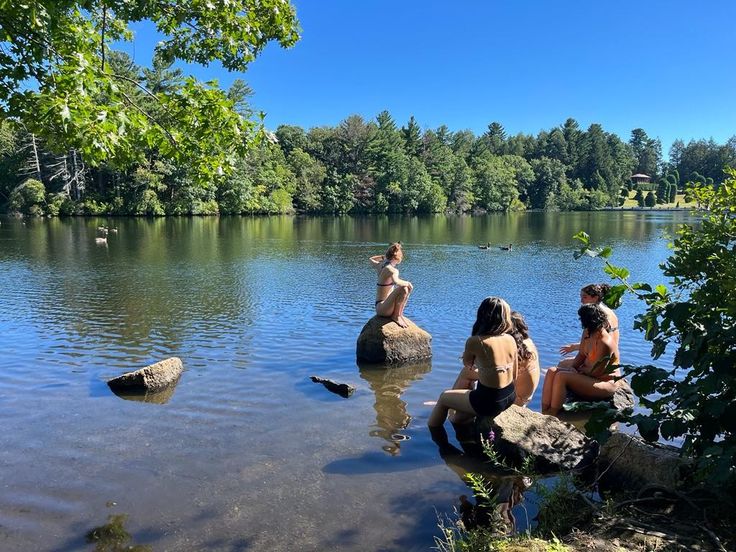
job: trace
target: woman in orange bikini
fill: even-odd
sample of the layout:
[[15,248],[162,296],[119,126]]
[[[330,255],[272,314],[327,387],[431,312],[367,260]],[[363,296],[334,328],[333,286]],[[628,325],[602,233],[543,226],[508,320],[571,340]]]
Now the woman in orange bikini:
[[406,304],[413,287],[412,283],[399,277],[399,272],[396,267],[403,259],[402,243],[398,242],[390,245],[385,255],[378,255],[370,257],[369,261],[378,275],[375,308],[377,315],[391,318],[395,322],[402,328],[408,327],[403,315]]
[[[580,298],[581,304],[598,304],[603,309],[607,316],[608,324],[607,330],[611,333],[618,345],[620,336],[619,329],[619,322],[616,313],[604,303],[603,299],[611,288],[610,284],[604,283],[590,284],[584,287],[580,291]],[[560,353],[566,355],[579,350],[580,343],[570,343],[560,347]],[[560,362],[561,366],[570,365],[571,359]]]
[[452,389],[442,392],[428,419],[428,424],[434,440],[439,444],[442,453],[443,446],[447,446],[447,435],[442,427],[450,409],[473,416],[496,416],[513,404],[516,397],[514,383],[518,367],[518,353],[516,341],[510,333],[512,331],[511,312],[509,305],[502,299],[495,297],[488,297],[480,304],[471,337],[467,339],[463,356],[463,369],[458,379],[469,382],[477,380],[477,387],[473,389]]
[[594,400],[611,398],[616,390],[616,379],[620,374],[619,369],[610,370],[620,363],[618,346],[608,327],[608,315],[599,304],[586,304],[580,307],[578,313],[583,329],[583,339],[580,344],[577,356],[570,363],[571,370],[559,367],[550,367],[545,377],[542,396],[542,414],[557,415],[565,401],[568,389],[574,392],[582,398]]

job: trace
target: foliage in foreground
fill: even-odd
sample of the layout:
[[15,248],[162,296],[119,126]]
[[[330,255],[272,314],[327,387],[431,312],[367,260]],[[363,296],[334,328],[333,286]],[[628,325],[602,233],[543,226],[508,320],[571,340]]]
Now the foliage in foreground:
[[[237,99],[213,82],[199,82],[193,77],[170,71],[176,78],[158,79],[177,60],[205,65],[218,61],[227,71],[244,71],[268,43],[274,40],[291,47],[299,37],[294,7],[286,0],[232,0],[216,2],[181,0],[174,2],[82,0],[33,0],[26,2],[0,0],[0,117],[12,120],[57,155],[72,150],[85,164],[98,166],[104,163],[118,170],[161,158],[190,169],[190,177],[204,184],[229,170],[237,154],[243,154],[256,137],[257,123],[239,111]],[[128,57],[109,48],[111,44],[134,41],[131,25],[146,21],[152,23],[164,38],[157,44],[153,69],[136,70]]]
[[604,259],[605,272],[621,283],[612,288],[605,301],[615,308],[627,292],[644,302],[648,309],[637,317],[634,325],[652,345],[652,359],[657,360],[672,346],[674,350],[673,366],[669,368],[652,366],[624,367],[625,375],[630,375],[632,388],[640,398],[640,404],[650,412],[633,415],[630,420],[637,425],[642,436],[649,440],[683,438],[683,454],[694,456],[700,478],[719,484],[736,485],[736,378],[733,373],[736,362],[736,219],[736,170],[726,169],[727,179],[721,184],[696,182],[689,188],[688,195],[705,210],[700,223],[681,227],[674,242],[674,252],[661,267],[670,280],[671,290],[660,284],[653,289],[649,284],[629,282],[629,270],[610,264],[611,248],[593,249],[589,236],[582,231],[575,237],[583,244],[579,254]]

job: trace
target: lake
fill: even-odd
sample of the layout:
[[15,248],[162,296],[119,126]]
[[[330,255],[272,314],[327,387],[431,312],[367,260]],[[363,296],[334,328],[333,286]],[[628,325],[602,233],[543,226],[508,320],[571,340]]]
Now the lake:
[[[451,514],[460,494],[471,494],[459,476],[465,468],[442,461],[425,427],[430,407],[423,405],[453,383],[460,366],[460,355],[482,298],[499,294],[525,315],[544,366],[557,362],[559,345],[579,339],[579,288],[590,282],[608,281],[597,259],[573,260],[573,234],[585,229],[597,243],[614,247],[613,262],[630,268],[634,281],[665,283],[658,265],[668,256],[667,237],[689,216],[681,212],[596,212],[592,213],[528,213],[475,217],[331,217],[115,219],[2,219],[0,226],[0,419],[0,551],[95,549],[84,536],[113,518],[131,536],[127,544],[149,545],[151,550],[429,550],[438,531],[437,516]],[[400,239],[406,251],[400,274],[416,286],[405,314],[433,335],[432,363],[383,370],[356,366],[355,343],[362,326],[374,314],[375,275],[366,260]],[[157,403],[122,399],[108,390],[106,379],[170,356],[180,356],[186,369],[174,392]],[[643,306],[629,297],[619,310],[623,362],[649,363],[649,346],[630,327]],[[309,381],[311,374],[357,385],[356,394],[346,400]],[[102,224],[119,229],[104,246],[95,243],[96,227]],[[539,389],[530,407],[539,410]],[[486,252],[476,245],[488,242],[494,246]],[[497,248],[513,242],[511,253]]]

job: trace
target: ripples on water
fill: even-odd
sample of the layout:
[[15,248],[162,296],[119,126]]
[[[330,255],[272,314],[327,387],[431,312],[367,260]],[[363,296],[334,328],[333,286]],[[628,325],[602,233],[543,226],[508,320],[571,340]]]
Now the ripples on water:
[[[466,489],[459,476],[465,468],[440,461],[424,427],[430,409],[422,404],[451,384],[480,299],[500,294],[525,315],[545,366],[555,362],[560,344],[578,339],[578,288],[604,279],[600,264],[592,259],[573,261],[571,236],[582,228],[615,250],[613,262],[629,267],[635,280],[663,282],[657,266],[669,254],[661,231],[673,231],[682,214],[596,213],[547,215],[539,213],[479,218],[247,218],[140,220],[4,220],[0,228],[0,287],[4,303],[0,315],[0,465],[0,550],[80,550],[88,531],[122,515],[134,542],[157,550],[210,549],[428,549],[437,531],[435,509],[446,513]],[[396,238],[405,242],[406,256],[401,275],[416,284],[406,314],[433,335],[433,362],[386,371],[355,365],[355,341],[364,322],[373,314],[374,276],[366,260]],[[182,357],[186,371],[173,393],[156,403],[118,398],[104,384],[109,377],[172,355]],[[633,364],[649,361],[648,345],[630,329],[640,306],[628,300],[620,310],[622,359]],[[314,374],[356,384],[359,391],[348,401],[307,380]],[[105,247],[94,244],[95,228],[104,223],[120,228]],[[477,243],[514,244],[514,251],[478,250]],[[531,406],[539,409],[539,394]]]

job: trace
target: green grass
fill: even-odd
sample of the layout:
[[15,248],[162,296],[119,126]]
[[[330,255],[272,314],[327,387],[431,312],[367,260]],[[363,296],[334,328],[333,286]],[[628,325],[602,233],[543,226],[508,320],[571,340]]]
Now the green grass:
[[[651,209],[669,209],[677,207],[679,202],[679,208],[690,207],[695,207],[695,202],[686,202],[683,194],[677,194],[676,199],[674,203],[657,204]],[[625,208],[633,208],[638,207],[638,202],[634,199],[637,191],[630,191],[628,197],[623,206]],[[648,209],[647,207],[643,207],[643,209]]]

